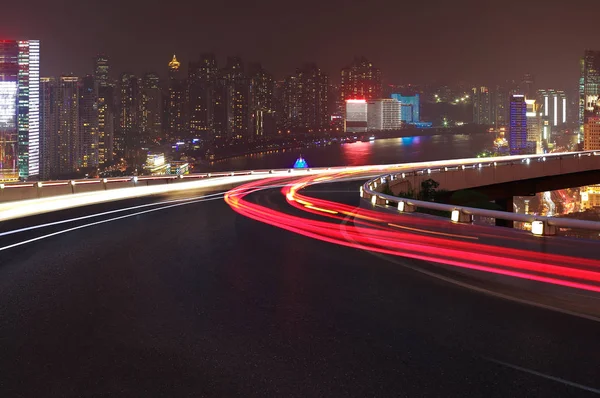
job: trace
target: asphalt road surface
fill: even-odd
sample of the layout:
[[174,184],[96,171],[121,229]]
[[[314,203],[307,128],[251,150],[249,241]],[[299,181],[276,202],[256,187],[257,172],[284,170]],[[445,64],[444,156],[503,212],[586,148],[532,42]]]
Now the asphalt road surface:
[[[600,395],[600,323],[488,295],[407,269],[410,260],[392,259],[307,238],[238,216],[220,199],[192,203],[176,202],[137,208],[0,237],[0,397],[139,397],[143,396],[296,397],[580,397]],[[206,194],[189,192],[175,195],[123,201],[4,222],[0,232],[92,214]],[[348,202],[357,202],[357,194],[341,188],[327,197]],[[278,204],[271,191],[253,194],[253,200]],[[44,235],[52,236],[21,244]]]

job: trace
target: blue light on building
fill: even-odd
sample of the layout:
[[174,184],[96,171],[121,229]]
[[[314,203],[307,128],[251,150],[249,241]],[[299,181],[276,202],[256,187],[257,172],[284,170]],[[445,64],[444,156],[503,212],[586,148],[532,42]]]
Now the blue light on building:
[[404,96],[400,94],[392,94],[390,98],[398,100],[401,104],[401,120],[405,123],[412,124],[420,122],[420,95],[416,94],[413,96]]
[[308,168],[308,165],[304,158],[301,155],[296,161],[293,167],[294,168]]
[[510,154],[513,155],[525,154],[530,152],[527,141],[527,116],[526,118],[527,107],[524,95],[512,95],[510,101],[510,113],[509,138]]

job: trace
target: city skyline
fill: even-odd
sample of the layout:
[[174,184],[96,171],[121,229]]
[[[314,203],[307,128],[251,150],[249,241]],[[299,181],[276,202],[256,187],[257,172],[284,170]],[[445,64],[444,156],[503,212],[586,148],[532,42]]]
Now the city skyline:
[[[69,73],[80,76],[90,72],[91,59],[99,52],[110,54],[115,71],[135,73],[158,72],[163,79],[167,73],[165,65],[175,52],[184,65],[204,52],[216,52],[221,64],[227,55],[236,55],[249,62],[259,61],[278,79],[283,79],[299,65],[313,61],[337,82],[341,61],[363,54],[384,72],[386,83],[466,82],[493,84],[533,71],[540,86],[569,90],[575,85],[579,73],[578,58],[585,48],[595,48],[600,39],[593,16],[600,10],[600,4],[583,4],[577,1],[564,5],[535,2],[504,2],[502,7],[468,1],[450,4],[425,4],[413,3],[364,8],[336,1],[323,4],[307,0],[292,10],[268,2],[253,8],[241,2],[228,5],[179,3],[170,7],[134,1],[117,2],[109,0],[94,13],[83,13],[85,5],[70,0],[64,1],[64,7],[49,7],[45,2],[34,0],[26,5],[29,24],[11,23],[19,18],[10,18],[0,29],[0,37],[26,38],[35,37],[42,41],[43,76],[54,76]],[[21,15],[24,5],[9,5],[4,15]],[[534,44],[527,38],[540,36]],[[75,14],[86,18],[72,18]],[[562,56],[556,56],[558,48]]]

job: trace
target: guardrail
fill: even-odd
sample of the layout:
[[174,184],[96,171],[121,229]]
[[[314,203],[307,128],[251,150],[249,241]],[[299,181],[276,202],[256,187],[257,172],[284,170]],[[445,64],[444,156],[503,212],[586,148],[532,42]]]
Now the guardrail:
[[454,161],[438,162],[434,162],[436,168],[427,168],[417,167],[405,170],[400,173],[387,174],[381,175],[366,182],[360,189],[361,198],[370,200],[372,205],[386,205],[390,203],[396,203],[399,212],[414,212],[418,207],[434,210],[445,211],[451,214],[450,221],[458,223],[471,223],[474,216],[479,216],[512,221],[532,223],[532,233],[536,235],[556,235],[556,228],[568,228],[592,230],[600,231],[600,222],[549,217],[490,210],[417,200],[409,198],[402,198],[384,194],[376,190],[381,187],[389,181],[399,178],[403,179],[410,175],[428,175],[439,172],[450,172],[469,168],[500,167],[515,164],[515,162],[523,162],[528,164],[534,161],[543,162],[569,157],[600,156],[600,151],[586,151],[584,152],[537,155],[527,155],[491,158],[493,160],[470,159]]
[[56,196],[107,190],[184,182],[212,178],[267,174],[300,173],[304,171],[331,170],[343,170],[347,167],[324,167],[320,168],[294,169],[292,168],[278,169],[244,170],[240,171],[218,172],[178,175],[142,176],[129,176],[105,178],[26,182],[14,182],[0,183],[0,203],[31,199],[35,199]]

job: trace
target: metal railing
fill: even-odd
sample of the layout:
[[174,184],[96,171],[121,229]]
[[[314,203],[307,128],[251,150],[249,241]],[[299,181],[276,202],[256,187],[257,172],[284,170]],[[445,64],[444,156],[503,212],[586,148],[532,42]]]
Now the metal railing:
[[433,173],[463,170],[471,168],[500,167],[517,163],[545,162],[563,158],[600,156],[600,151],[587,151],[583,152],[537,155],[527,155],[491,158],[491,160],[469,159],[454,161],[436,162],[428,164],[434,167],[414,167],[397,173],[381,175],[366,182],[360,189],[361,198],[369,200],[374,206],[396,202],[399,212],[412,212],[419,208],[449,212],[452,221],[465,223],[472,222],[474,216],[478,216],[532,224],[532,232],[537,235],[554,235],[557,228],[583,229],[600,231],[600,222],[514,213],[510,212],[475,208],[442,203],[418,200],[410,198],[403,198],[389,195],[376,191],[390,181],[400,178],[405,178],[412,175],[429,175]]

